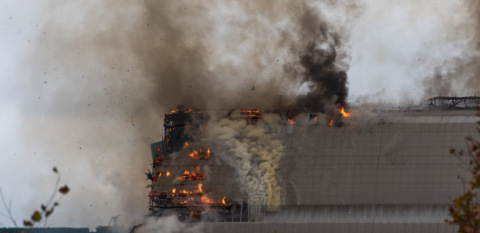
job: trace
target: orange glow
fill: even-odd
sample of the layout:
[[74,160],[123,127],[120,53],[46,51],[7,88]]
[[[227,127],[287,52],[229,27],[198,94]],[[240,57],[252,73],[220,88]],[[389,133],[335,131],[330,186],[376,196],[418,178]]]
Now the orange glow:
[[172,191],[172,197],[175,197],[176,189],[177,188],[173,188]]
[[201,200],[206,203],[212,204],[216,203],[211,199],[210,199],[206,196],[202,196]]
[[341,106],[340,111],[343,117],[347,118],[351,115],[345,111],[344,107],[342,107]]
[[[171,110],[169,114],[175,114],[180,112],[180,110],[178,109],[173,109],[175,110]],[[191,112],[195,113],[195,110],[194,110],[190,108],[190,109],[182,111],[185,113],[191,113]]]
[[200,170],[200,167],[197,166],[195,171],[190,172],[187,170],[185,170],[184,174],[181,176],[176,179],[183,181],[190,180],[201,180],[205,179],[206,175],[204,174],[199,174]]
[[226,199],[225,195],[222,200],[222,204],[226,205],[225,199]]
[[182,196],[195,195],[199,195],[197,196],[203,195],[203,191],[202,188],[203,184],[199,183],[198,185],[198,189],[194,191],[188,191],[184,189],[179,191],[179,195]]
[[162,172],[159,172],[158,178],[159,177],[163,176],[162,175]]
[[169,175],[170,177],[170,172],[168,170],[166,173],[167,178]]
[[204,151],[203,153],[201,149],[197,150],[199,151],[195,150],[191,153],[189,155],[192,159],[199,160],[206,160],[210,158],[211,152],[209,148],[208,147],[206,154]]
[[188,147],[189,145],[188,141],[187,143],[186,141],[183,147],[184,148]]
[[330,119],[330,121],[328,125],[329,127],[333,126],[333,119],[334,118]]
[[296,124],[296,121],[292,119],[288,118],[290,119],[287,119],[288,123],[293,125]]

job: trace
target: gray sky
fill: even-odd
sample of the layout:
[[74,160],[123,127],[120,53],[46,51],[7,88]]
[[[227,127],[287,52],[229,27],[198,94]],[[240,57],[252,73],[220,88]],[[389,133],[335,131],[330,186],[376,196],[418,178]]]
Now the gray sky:
[[[159,45],[158,50],[140,47],[145,40],[122,40],[150,35],[144,15],[166,22],[169,31],[148,42],[160,43],[161,39],[175,41],[175,34],[194,39],[182,41],[190,51],[205,53],[209,59],[196,67],[209,67],[200,77],[214,76],[220,93],[230,91],[234,100],[234,92],[238,87],[257,85],[259,90],[278,88],[287,91],[301,91],[304,86],[276,85],[290,79],[283,73],[283,67],[295,57],[288,53],[289,44],[282,44],[282,29],[289,29],[289,20],[296,16],[282,18],[274,12],[285,9],[264,2],[269,7],[214,3],[204,7],[197,1],[187,4],[181,2],[170,8],[165,6],[156,14],[148,4],[125,1],[88,1],[65,3],[54,1],[0,0],[0,103],[2,107],[0,140],[2,177],[0,185],[7,199],[13,200],[13,212],[19,223],[50,196],[55,177],[50,169],[57,165],[62,175],[62,182],[71,186],[72,192],[65,197],[49,222],[49,226],[89,226],[106,225],[112,216],[122,214],[120,221],[130,224],[147,213],[147,182],[143,173],[150,165],[149,144],[160,139],[162,135],[162,114],[179,101],[174,99],[167,103],[156,97],[156,80],[148,77],[148,71],[157,69],[144,60],[165,54],[175,59],[196,59],[188,53],[184,56],[168,54],[169,44]],[[447,94],[472,95],[474,90],[480,90],[478,79],[472,81],[468,62],[477,57],[476,41],[478,24],[469,13],[469,2],[457,0],[391,1],[360,0],[356,9],[344,10],[347,0],[335,5],[306,2],[315,7],[334,30],[343,34],[342,61],[348,64],[349,103],[375,102],[396,106],[419,102],[428,96],[426,83],[437,73],[441,74],[443,84],[450,87]],[[268,18],[254,17],[246,11],[265,11]],[[253,39],[244,33],[241,25],[252,27]],[[188,70],[181,66],[177,69],[178,75],[191,76]],[[265,43],[258,38],[269,38],[278,49],[269,49],[272,43]],[[0,218],[0,226],[10,226],[8,219]],[[464,87],[469,79],[472,84],[469,89]],[[276,65],[274,58],[278,58],[283,65]],[[265,47],[265,51],[256,51],[260,47]],[[141,53],[153,54],[150,58]]]

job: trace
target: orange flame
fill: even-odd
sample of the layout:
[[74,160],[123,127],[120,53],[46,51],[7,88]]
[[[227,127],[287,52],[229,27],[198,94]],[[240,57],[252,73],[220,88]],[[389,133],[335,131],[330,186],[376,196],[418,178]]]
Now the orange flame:
[[286,120],[288,121],[288,123],[293,125],[296,124],[296,121],[290,118]]
[[206,175],[204,174],[199,174],[198,172],[200,171],[200,167],[198,167],[197,166],[196,171],[192,171],[191,173],[187,170],[185,170],[184,174],[181,176],[176,179],[183,181],[190,180],[201,180],[205,179]]
[[184,189],[179,191],[179,195],[182,196],[195,195],[199,195],[197,196],[203,195],[203,190],[202,188],[203,184],[199,183],[198,185],[198,189],[194,191],[188,191]]
[[191,153],[189,155],[192,159],[199,160],[206,160],[210,158],[211,152],[209,148],[208,147],[206,154],[204,151],[203,153],[201,149],[197,150],[199,151],[195,150]]
[[222,204],[226,205],[225,199],[226,199],[225,195],[222,200]]
[[188,147],[189,145],[188,141],[187,143],[186,141],[183,147],[184,148]]
[[206,196],[202,196],[201,200],[206,203],[213,204],[215,203],[215,201],[211,199]]
[[168,171],[166,173],[167,178],[169,176],[170,176],[171,173]]
[[334,126],[333,125],[333,119],[334,118],[330,119],[330,121],[328,125],[330,127]]
[[175,197],[176,189],[177,188],[173,188],[172,191],[172,197]]
[[341,113],[343,117],[347,118],[351,115],[345,111],[344,107],[341,107],[340,109],[340,113]]

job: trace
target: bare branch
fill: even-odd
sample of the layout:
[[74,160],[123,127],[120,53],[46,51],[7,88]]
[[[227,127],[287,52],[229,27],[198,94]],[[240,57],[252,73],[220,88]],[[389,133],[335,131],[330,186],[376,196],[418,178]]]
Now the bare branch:
[[10,201],[8,206],[5,200],[3,192],[1,188],[0,189],[0,194],[2,201],[3,205],[7,212],[7,215],[3,214],[1,215],[8,218],[9,218],[15,227],[19,227],[18,226],[15,219],[14,218],[11,211],[11,206],[12,202]]

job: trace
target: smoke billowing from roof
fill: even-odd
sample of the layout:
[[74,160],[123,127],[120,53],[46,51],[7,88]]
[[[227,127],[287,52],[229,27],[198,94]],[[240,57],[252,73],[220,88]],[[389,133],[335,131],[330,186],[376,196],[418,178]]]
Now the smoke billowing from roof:
[[[155,98],[166,107],[172,107],[179,103],[196,107],[219,108],[243,106],[269,108],[277,108],[288,105],[302,106],[308,110],[323,111],[323,105],[330,103],[345,105],[347,93],[346,67],[339,64],[347,58],[345,52],[342,59],[336,50],[342,51],[343,43],[341,33],[326,20],[319,9],[304,3],[294,3],[286,1],[275,2],[274,6],[268,2],[230,3],[180,3],[176,2],[160,3],[148,1],[144,3],[146,12],[142,16],[141,21],[145,27],[141,27],[134,31],[136,36],[129,38],[133,56],[137,58],[141,75],[151,81]],[[307,88],[302,94],[299,90],[303,86]]]

